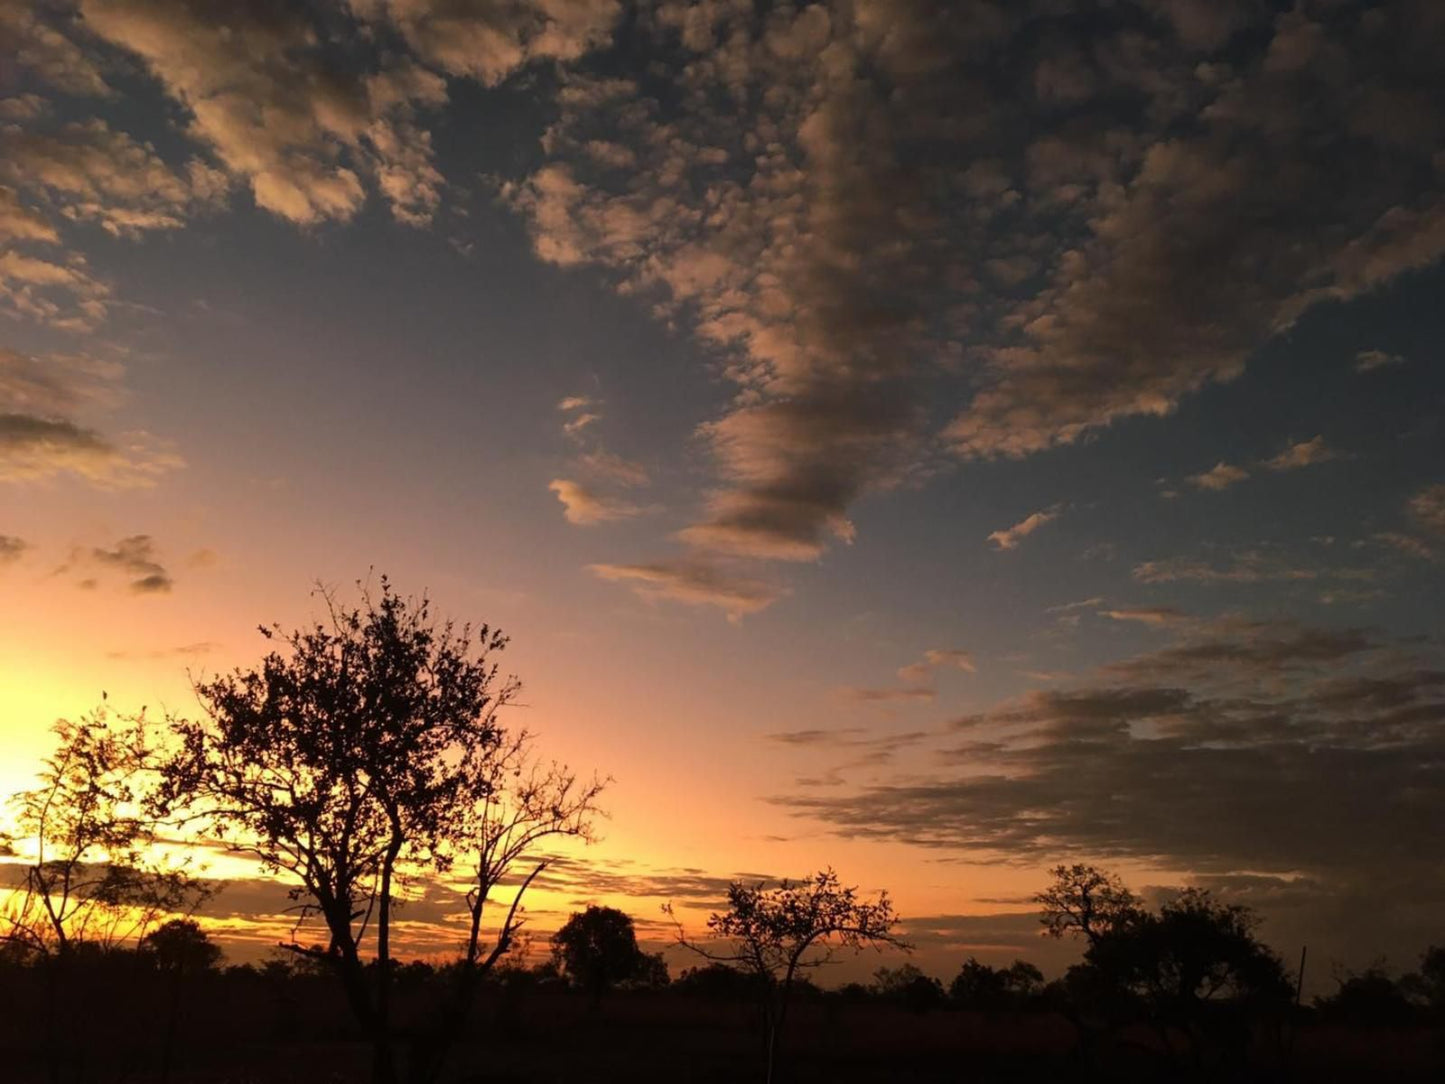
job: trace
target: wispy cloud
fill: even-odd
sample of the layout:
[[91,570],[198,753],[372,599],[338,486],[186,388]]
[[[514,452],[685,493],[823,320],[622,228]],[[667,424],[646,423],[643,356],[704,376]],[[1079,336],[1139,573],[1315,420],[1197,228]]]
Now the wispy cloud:
[[925,651],[921,659],[900,668],[897,673],[900,679],[907,681],[922,681],[928,679],[936,669],[954,669],[969,673],[976,673],[976,667],[971,653],[961,649],[945,649],[933,648]]
[[665,599],[691,605],[717,607],[735,622],[747,615],[762,611],[787,593],[784,589],[759,579],[733,573],[719,565],[693,561],[661,561],[645,564],[591,564],[588,570],[601,579],[628,584],[639,594],[650,599]]
[[1250,478],[1249,472],[1243,468],[1220,461],[1208,471],[1189,476],[1186,480],[1197,488],[1215,491],[1221,491]]
[[849,686],[839,690],[840,695],[848,699],[865,703],[882,703],[931,702],[937,698],[936,689],[924,687],[876,688]]
[[1425,487],[1408,500],[1408,510],[1415,520],[1424,528],[1435,533],[1445,535],[1445,482]]
[[1327,446],[1323,436],[1316,436],[1308,440],[1292,444],[1264,463],[1269,470],[1284,471],[1297,469],[1329,461],[1340,457],[1337,452]]
[[1404,364],[1406,359],[1401,356],[1374,349],[1358,352],[1355,358],[1355,369],[1360,372],[1367,372],[1383,368]]
[[570,523],[581,526],[589,526],[634,517],[647,510],[629,501],[599,495],[580,483],[564,479],[553,479],[547,488],[556,494],[563,507],[565,517]]
[[1016,549],[1024,539],[1046,524],[1058,518],[1060,514],[1058,507],[1054,507],[1032,513],[1011,527],[995,531],[988,535],[987,540],[993,543],[998,551],[1007,551]]

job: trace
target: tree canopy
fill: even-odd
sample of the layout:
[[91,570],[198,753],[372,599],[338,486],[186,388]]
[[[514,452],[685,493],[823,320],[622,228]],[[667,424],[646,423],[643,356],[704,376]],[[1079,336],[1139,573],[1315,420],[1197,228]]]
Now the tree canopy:
[[[430,1015],[428,1040],[413,1063],[413,1076],[432,1078],[465,1013],[477,977],[506,952],[520,924],[519,901],[547,862],[535,850],[549,836],[589,837],[601,781],[584,782],[561,766],[539,764],[529,753],[529,734],[504,728],[498,716],[521,688],[515,678],[501,676],[496,659],[509,642],[499,630],[436,620],[426,598],[403,598],[383,576],[378,595],[363,587],[360,606],[344,607],[325,590],[326,619],[288,633],[273,625],[260,630],[276,647],[254,666],[197,685],[203,715],[170,723],[177,749],[162,766],[155,807],[197,822],[233,851],[254,856],[266,869],[290,875],[299,917],[288,948],[325,962],[339,974],[354,1016],[374,1041],[374,1080],[387,1083],[397,1075],[392,1048],[392,921],[407,885],[427,876],[461,879],[469,921],[452,998]],[[482,941],[484,911],[491,895],[523,860],[532,866],[513,886],[512,899],[489,950]],[[313,918],[320,918],[323,940],[307,939]]]

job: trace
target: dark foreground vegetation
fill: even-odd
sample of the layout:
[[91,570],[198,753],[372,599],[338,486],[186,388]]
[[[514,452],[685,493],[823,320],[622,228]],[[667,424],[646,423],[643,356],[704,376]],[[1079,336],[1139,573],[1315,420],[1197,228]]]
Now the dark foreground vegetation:
[[[1059,866],[1035,900],[1045,934],[1079,942],[1083,959],[1052,983],[1025,960],[1001,968],[965,959],[947,984],[911,965],[879,968],[872,982],[823,991],[812,977],[838,953],[910,948],[887,892],[865,897],[827,868],[801,881],[734,883],[701,931],[676,925],[675,942],[697,964],[671,981],[663,958],[640,950],[629,915],[593,905],[555,932],[548,964],[522,966],[522,901],[563,840],[588,840],[604,784],[534,756],[529,736],[498,721],[520,686],[500,676],[494,658],[507,644],[500,632],[433,621],[426,600],[401,599],[383,578],[378,595],[349,610],[325,594],[330,619],[294,633],[263,629],[275,648],[256,666],[197,685],[201,713],[168,718],[160,733],[142,716],[96,715],[57,727],[58,744],[33,789],[15,797],[12,832],[0,839],[0,1080],[52,1084],[262,1082],[429,1084],[493,1081],[738,1081],[1445,1080],[1445,949],[1427,949],[1416,972],[1397,978],[1380,968],[1341,977],[1335,994],[1302,1006],[1298,976],[1258,936],[1254,913],[1191,888],[1149,908],[1115,876],[1089,865]],[[172,855],[176,839],[245,855],[292,886],[294,927],[264,965],[229,966],[192,914],[216,887]],[[399,957],[391,923],[409,884],[445,885],[457,898],[456,954],[439,967]]]
[[[1223,1061],[1218,1046],[1188,1053],[1182,1032],[1167,1053],[1151,1027],[1137,1022],[1100,1041],[1084,1058],[1076,1022],[1050,1002],[1058,990],[1038,990],[1011,1007],[971,1008],[940,989],[926,1000],[884,974],[877,983],[829,991],[800,986],[778,1075],[796,1082],[1174,1080],[1424,1081],[1440,1079],[1442,1032],[1425,1007],[1397,988],[1362,1014],[1342,1004],[1306,1008],[1278,1020],[1251,1020],[1244,1048]],[[366,1081],[373,1071],[370,1044],[351,1018],[334,976],[285,962],[178,972],[142,953],[82,954],[66,976],[50,976],[32,967],[0,967],[0,1050],[5,1080],[23,1084],[55,1081],[296,1084]],[[447,1079],[460,1082],[732,1082],[762,1079],[759,1051],[762,1031],[746,977],[714,967],[696,969],[660,989],[628,984],[596,1000],[584,986],[557,977],[549,967],[537,971],[503,968],[484,983],[457,1043]],[[397,1018],[405,1020],[431,1002],[446,975],[422,964],[397,968]],[[47,997],[56,978],[65,983],[63,1044],[48,1049]],[[1388,1018],[1378,1014],[1383,1003],[1394,1004]]]

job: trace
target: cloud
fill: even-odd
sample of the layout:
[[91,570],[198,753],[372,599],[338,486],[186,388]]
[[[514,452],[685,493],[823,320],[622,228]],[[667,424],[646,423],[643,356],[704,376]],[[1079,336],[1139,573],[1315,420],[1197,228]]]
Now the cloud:
[[1194,620],[1189,615],[1171,607],[1129,607],[1099,610],[1099,614],[1112,620],[1124,622],[1133,622],[1155,627],[1172,627],[1184,625]]
[[811,729],[774,733],[766,735],[767,740],[787,745],[801,745],[812,746],[832,744],[842,741],[852,740],[853,736],[864,732],[862,728],[854,727],[831,729]]
[[1434,549],[1418,537],[1397,532],[1378,532],[1370,536],[1370,540],[1393,549],[1408,556],[1431,561],[1434,556]]
[[19,67],[31,73],[43,82],[65,93],[80,96],[103,97],[111,94],[99,66],[72,38],[80,33],[73,10],[49,5],[36,5],[24,0],[0,0],[0,36],[5,40],[8,56]]
[[[1047,120],[1031,115],[1028,160],[1033,214],[1061,213],[1074,222],[1051,252],[1046,286],[1012,308],[986,356],[989,378],[948,430],[961,453],[972,457],[1021,456],[1069,443],[1129,417],[1166,417],[1190,393],[1237,377],[1255,350],[1320,301],[1350,299],[1437,259],[1445,249],[1445,201],[1429,162],[1445,110],[1426,73],[1443,29],[1427,3],[1405,3],[1386,14],[1366,5],[1339,5],[1327,15],[1302,9],[1280,15],[1267,4],[1249,8],[1253,34],[1229,36],[1230,54],[1217,70],[1201,64],[1194,30],[1171,42],[1103,22],[1089,38],[1103,83],[1141,96],[1143,122],[1124,123],[1099,100],[1050,131]],[[1381,169],[1342,181],[1336,163],[1357,152],[1377,156]],[[1114,8],[1122,24],[1132,4]]]
[[420,59],[452,76],[471,78],[489,87],[497,84],[525,65],[544,60],[571,61],[606,43],[623,9],[619,0],[536,0],[501,4],[477,0],[358,0],[351,6],[368,19],[393,25]]
[[960,670],[969,673],[976,673],[976,666],[970,652],[960,649],[927,649],[920,660],[900,668],[897,673],[900,679],[907,681],[924,681],[937,669],[943,668]]
[[125,661],[140,660],[159,660],[180,658],[189,659],[206,656],[216,651],[222,645],[211,641],[199,641],[168,648],[138,651],[127,649],[110,651],[105,654],[108,659]]
[[0,252],[0,303],[13,315],[42,323],[63,331],[83,333],[93,331],[106,317],[110,307],[110,287],[92,275],[83,256],[73,252],[61,252],[40,256],[29,254],[16,247]]
[[1425,487],[1408,500],[1408,509],[1411,515],[1425,528],[1435,533],[1445,535],[1445,484],[1436,484]]
[[58,241],[58,234],[48,218],[33,208],[22,203],[16,191],[8,186],[0,185],[0,243],[27,242],[45,244],[52,244]]
[[564,422],[564,431],[569,437],[578,438],[585,429],[601,419],[601,414],[593,412],[585,412],[576,415]]
[[1022,540],[1044,525],[1057,518],[1060,514],[1056,507],[1032,513],[1009,528],[995,531],[988,535],[988,541],[993,542],[999,551],[1006,551],[1016,549]]
[[1221,491],[1250,477],[1249,473],[1242,468],[1221,461],[1208,471],[1190,476],[1186,480],[1197,488],[1215,491]]
[[935,689],[923,687],[889,688],[873,688],[851,686],[840,689],[840,694],[848,699],[866,703],[932,702],[938,696]]
[[[773,798],[774,805],[850,838],[895,841],[962,858],[1040,864],[1073,856],[1108,861],[1135,861],[1217,877],[1309,878],[1390,909],[1397,884],[1433,885],[1431,900],[1442,895],[1431,842],[1445,827],[1445,793],[1434,782],[1445,756],[1445,661],[1437,645],[1383,639],[1366,632],[1228,619],[1190,630],[1178,643],[1100,671],[1071,688],[1032,692],[957,722],[952,731],[968,740],[941,739],[932,772],[900,774],[826,795],[794,793]],[[1424,937],[1418,915],[1410,934]]]
[[122,366],[79,355],[33,355],[0,347],[0,482],[37,481],[68,472],[104,488],[150,487],[163,474],[184,465],[179,456],[163,442],[142,431],[108,437],[75,419],[81,413],[107,410],[122,401]]
[[134,535],[120,540],[110,549],[98,547],[90,550],[89,558],[102,567],[118,571],[129,579],[129,588],[132,592],[140,594],[169,593],[174,585],[173,580],[164,566],[159,563],[153,538],[148,535]]
[[1367,372],[1386,367],[1390,367],[1404,364],[1405,360],[1402,356],[1372,349],[1357,353],[1355,359],[1355,369],[1359,372]]
[[[719,483],[679,540],[694,550],[771,560],[814,561],[829,543],[852,538],[848,509],[863,495],[898,484],[918,461],[922,415],[914,381],[928,300],[948,292],[932,271],[944,258],[926,249],[930,216],[925,186],[896,144],[911,111],[891,103],[889,87],[869,74],[884,43],[845,9],[778,10],[765,15],[739,6],[686,11],[669,3],[638,22],[661,80],[671,80],[680,93],[651,98],[629,80],[582,71],[570,72],[559,95],[563,115],[545,140],[552,159],[527,178],[504,187],[503,198],[527,218],[539,257],[562,266],[598,264],[612,272],[620,290],[646,299],[660,315],[686,321],[738,390],[727,408],[698,431],[714,455]],[[888,78],[909,89],[943,87],[939,75],[889,61]],[[619,172],[617,148],[624,148],[638,165]],[[743,99],[755,104],[749,116],[721,103]]]
[[185,464],[166,444],[143,432],[127,433],[113,440],[65,419],[48,419],[17,413],[0,413],[0,482],[23,482],[40,480],[62,473],[70,473],[103,488],[151,487],[160,476]]
[[577,464],[584,472],[608,482],[626,487],[640,487],[649,484],[650,476],[646,468],[640,464],[622,458],[602,450],[596,450],[577,457]]
[[343,12],[332,12],[332,24],[323,30],[303,7],[235,7],[222,20],[184,0],[84,0],[81,7],[88,30],[139,59],[168,95],[186,109],[188,136],[210,151],[227,173],[243,180],[258,206],[300,226],[351,218],[367,198],[362,176],[368,176],[401,222],[420,226],[429,222],[439,202],[443,180],[434,166],[430,135],[416,124],[416,111],[435,108],[446,100],[444,79],[403,57],[378,70],[355,62],[365,49],[352,48],[350,63],[339,62],[344,49],[361,46],[366,32]]
[[1379,575],[1378,570],[1367,567],[1341,567],[1304,564],[1287,560],[1283,555],[1268,549],[1250,549],[1231,553],[1223,564],[1187,557],[1180,557],[1146,561],[1135,566],[1131,575],[1139,583],[1157,584],[1178,582],[1250,584],[1273,581],[1310,581],[1325,580],[1370,581]]
[[574,525],[587,526],[633,517],[646,510],[630,502],[598,495],[579,483],[563,479],[553,479],[547,488],[555,493],[564,507],[565,518]]
[[29,548],[29,544],[23,539],[12,535],[0,534],[0,567],[18,561]]
[[1274,457],[1266,461],[1263,465],[1271,470],[1278,471],[1292,470],[1325,462],[1338,458],[1338,454],[1327,446],[1322,436],[1316,436],[1312,439],[1290,445]]
[[0,133],[0,176],[20,190],[40,194],[67,221],[97,223],[111,234],[131,237],[149,230],[180,228],[197,208],[217,205],[224,197],[229,182],[223,173],[195,157],[181,171],[174,170],[159,157],[152,146],[138,142],[97,119],[69,123],[50,133],[11,128]]
[[693,561],[659,561],[646,564],[591,564],[587,569],[601,579],[628,584],[643,597],[676,601],[689,605],[713,606],[723,610],[731,620],[738,621],[744,616],[766,609],[786,593],[783,589],[758,579],[733,574],[716,565]]
[[929,731],[919,730],[888,734],[870,734],[862,728],[847,727],[824,730],[814,729],[777,733],[766,735],[768,741],[794,748],[806,750],[811,760],[815,761],[831,754],[845,758],[823,769],[817,774],[797,778],[796,785],[806,787],[838,787],[846,785],[848,777],[861,769],[874,772],[894,763],[898,753],[919,744],[930,737]]

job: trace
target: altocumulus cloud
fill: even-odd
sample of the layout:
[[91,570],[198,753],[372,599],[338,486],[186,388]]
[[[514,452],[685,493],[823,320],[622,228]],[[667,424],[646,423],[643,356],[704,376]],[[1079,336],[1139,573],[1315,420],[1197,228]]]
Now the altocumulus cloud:
[[[552,160],[502,193],[530,222],[538,255],[561,266],[600,265],[671,318],[689,319],[701,340],[726,358],[739,396],[699,433],[713,448],[722,484],[679,540],[699,553],[810,561],[832,540],[851,540],[850,506],[862,495],[905,480],[931,438],[920,410],[922,382],[972,374],[942,438],[959,457],[1021,456],[1070,442],[1131,415],[1166,416],[1192,391],[1239,375],[1253,351],[1322,299],[1348,299],[1436,259],[1445,247],[1445,208],[1426,137],[1445,117],[1432,60],[1445,30],[1430,3],[1349,4],[1277,14],[1261,4],[1119,4],[1097,14],[1087,33],[1052,3],[956,4],[870,0],[784,9],[660,3],[629,26],[667,94],[583,64],[567,72],[546,146]],[[1381,168],[1340,180],[1337,161],[1366,154]]]
[[[71,6],[0,5],[16,62],[54,99],[114,99],[117,73],[143,71],[176,109],[187,144],[172,153],[32,95],[9,106],[0,221],[13,243],[0,257],[0,298],[14,313],[83,331],[104,319],[114,300],[64,238],[72,224],[94,224],[121,237],[168,229],[243,192],[263,211],[304,227],[349,220],[376,196],[402,224],[431,224],[451,191],[432,147],[432,130],[462,81],[490,87],[545,65],[554,114],[536,168],[500,184],[501,200],[524,218],[538,257],[561,267],[596,267],[662,319],[691,328],[733,393],[698,429],[717,474],[675,540],[683,554],[633,567],[689,569],[671,582],[730,576],[736,560],[810,561],[856,534],[850,511],[863,496],[906,483],[941,460],[1024,456],[1077,441],[1129,417],[1165,418],[1192,392],[1239,375],[1257,349],[1320,302],[1350,300],[1438,260],[1445,248],[1445,193],[1433,156],[1445,115],[1438,65],[1445,29],[1435,0],[1307,5],[1287,11],[1242,0],[1122,0],[1082,20],[1054,0],[838,0],[802,5],[651,3],[626,12],[617,0],[524,0],[498,5],[392,0],[208,8],[183,0],[79,0]],[[34,421],[10,440],[93,464],[98,437],[80,425],[43,434]],[[647,78],[633,77],[621,56],[646,58]],[[1371,169],[1340,172],[1339,161],[1370,161]]]

